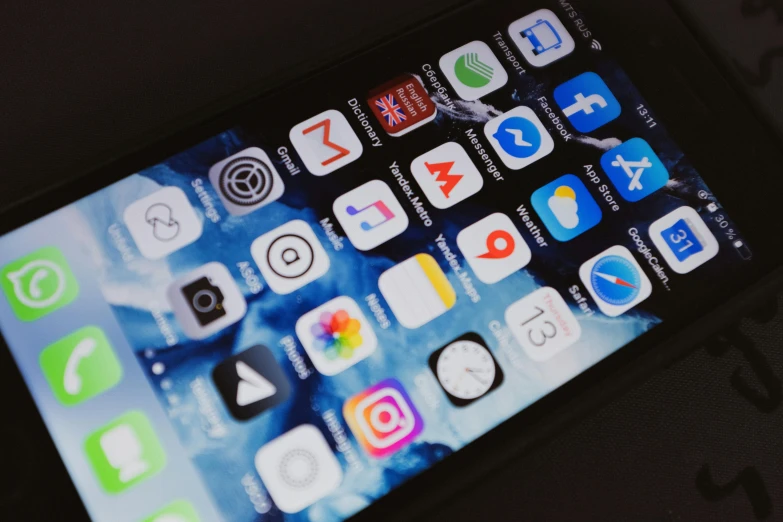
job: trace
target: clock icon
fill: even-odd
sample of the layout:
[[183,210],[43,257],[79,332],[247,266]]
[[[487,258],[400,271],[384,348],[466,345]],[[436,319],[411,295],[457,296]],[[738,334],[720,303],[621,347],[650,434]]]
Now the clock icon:
[[482,397],[499,386],[503,380],[503,373],[486,344],[478,334],[468,333],[452,341],[432,354],[429,360],[430,367],[448,398],[455,406],[464,407]]

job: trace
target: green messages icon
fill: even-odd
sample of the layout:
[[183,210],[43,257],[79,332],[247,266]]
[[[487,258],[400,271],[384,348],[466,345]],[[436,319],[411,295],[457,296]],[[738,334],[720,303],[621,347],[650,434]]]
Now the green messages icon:
[[66,406],[76,405],[105,391],[118,384],[122,377],[122,368],[106,336],[102,330],[92,325],[81,329],[52,344],[43,350],[39,358],[39,362],[45,376],[55,396],[60,403]]
[[88,436],[84,446],[86,455],[101,486],[107,493],[117,494],[148,478],[162,470],[166,463],[165,453],[148,419],[140,411],[130,411]]
[[62,252],[57,247],[44,247],[5,266],[0,273],[0,284],[15,314],[23,321],[34,321],[72,302],[79,293],[78,284]]
[[143,522],[201,522],[195,510],[191,504],[183,500],[179,500],[170,504],[150,517],[146,518]]

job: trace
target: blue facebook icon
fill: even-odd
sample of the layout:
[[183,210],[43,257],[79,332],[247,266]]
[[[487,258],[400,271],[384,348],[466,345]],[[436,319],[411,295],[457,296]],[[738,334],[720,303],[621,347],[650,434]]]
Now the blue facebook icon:
[[584,133],[593,131],[617,118],[621,112],[620,104],[602,79],[595,73],[587,72],[557,87],[554,92],[555,101],[577,131]]

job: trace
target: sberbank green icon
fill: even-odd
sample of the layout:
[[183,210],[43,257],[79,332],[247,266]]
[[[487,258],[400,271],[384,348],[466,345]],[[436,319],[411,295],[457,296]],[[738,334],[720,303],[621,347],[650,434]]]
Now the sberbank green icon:
[[72,302],[77,296],[79,291],[78,284],[62,252],[57,247],[49,246],[38,250],[6,265],[0,272],[0,285],[14,312],[20,320],[28,322],[36,320]]
[[477,53],[468,53],[459,57],[456,62],[454,68],[456,77],[464,84],[473,88],[480,88],[489,84],[492,79],[494,72],[493,68],[482,61]]
[[87,458],[103,490],[110,494],[118,494],[160,472],[166,465],[166,456],[151,424],[144,414],[138,411],[130,411],[88,436],[84,446]]
[[44,349],[39,357],[40,366],[57,400],[65,406],[72,406],[83,402],[115,386],[122,379],[122,368],[106,335],[99,327],[87,326],[50,345]]
[[172,503],[149,517],[144,519],[143,522],[200,522],[200,519],[194,507],[188,502],[184,500],[179,500]]
[[489,94],[504,86],[508,80],[508,75],[504,67],[487,44],[477,40],[466,44],[442,56],[439,61],[439,66],[458,96],[467,101],[473,101]]

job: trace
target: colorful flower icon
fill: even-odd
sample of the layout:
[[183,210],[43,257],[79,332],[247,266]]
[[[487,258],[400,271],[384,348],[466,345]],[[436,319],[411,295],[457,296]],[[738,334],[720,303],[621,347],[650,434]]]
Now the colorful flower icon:
[[339,296],[304,314],[296,321],[296,334],[316,370],[323,375],[332,376],[337,375],[372,355],[378,346],[378,339],[358,304],[348,296]]
[[334,360],[338,358],[349,359],[353,356],[354,350],[360,347],[364,341],[360,333],[361,325],[359,320],[350,316],[344,309],[340,309],[335,312],[323,312],[320,316],[318,322],[311,327],[311,332],[315,338],[314,347],[322,352],[328,360]]

